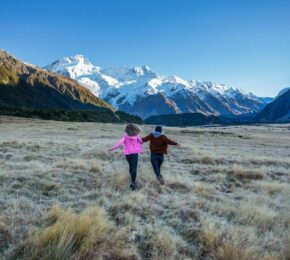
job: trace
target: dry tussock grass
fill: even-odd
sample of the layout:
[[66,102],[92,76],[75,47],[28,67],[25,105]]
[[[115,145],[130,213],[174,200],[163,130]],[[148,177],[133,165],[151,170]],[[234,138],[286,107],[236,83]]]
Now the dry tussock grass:
[[200,231],[199,238],[201,253],[204,257],[212,257],[213,259],[230,260],[234,260],[239,259],[246,260],[255,259],[254,255],[255,253],[254,248],[242,237],[237,233],[233,233],[227,228],[222,229],[222,230],[210,221],[206,219],[202,224]]
[[236,177],[242,179],[262,179],[266,177],[264,173],[260,171],[256,170],[249,170],[245,169],[241,166],[234,166],[232,170],[230,172]]
[[121,234],[116,230],[112,223],[109,222],[102,209],[96,206],[88,208],[85,211],[78,215],[69,210],[64,210],[58,206],[54,206],[46,215],[45,218],[49,220],[51,224],[38,233],[34,233],[29,236],[25,245],[24,254],[28,257],[34,259],[87,259],[87,257],[109,258],[119,256],[120,258],[128,256],[123,242],[126,237],[122,237],[123,241],[119,239]]
[[[183,145],[179,147],[171,147],[162,169],[166,184],[162,186],[157,182],[150,165],[148,146],[145,144],[145,152],[140,156],[137,182],[139,189],[135,192],[129,191],[129,177],[127,164],[121,152],[108,153],[107,149],[121,136],[124,126],[107,124],[66,123],[60,122],[29,120],[17,120],[4,118],[1,123],[0,136],[0,259],[168,259],[242,259],[283,260],[290,259],[289,245],[290,223],[290,200],[289,147],[290,138],[287,126],[236,126],[211,129],[207,128],[186,129],[172,128],[168,130],[168,135]],[[145,134],[152,130],[146,125],[144,129]],[[109,134],[107,129],[113,129]]]
[[177,250],[178,239],[175,234],[175,236],[171,235],[171,234],[168,230],[164,229],[160,229],[156,227],[149,227],[151,228],[145,230],[143,239],[144,241],[141,246],[140,249],[145,259],[152,259],[156,260],[161,259],[174,259],[176,258]]
[[251,189],[252,188],[257,191],[265,191],[269,193],[271,195],[282,195],[289,196],[290,192],[290,184],[288,183],[283,183],[276,181],[268,182],[270,181],[255,181],[257,182],[253,182],[248,185]]
[[168,176],[168,178],[166,180],[166,187],[168,187],[173,190],[171,191],[184,193],[188,192],[191,192],[193,184],[188,182],[186,178],[185,180],[182,176],[178,176],[174,175],[176,176]]
[[256,206],[258,205],[252,202],[248,202],[250,203],[244,203],[240,206],[236,217],[238,222],[242,224],[251,225],[258,227],[263,231],[270,229],[275,222],[275,219],[277,215],[274,211],[265,205],[259,205],[259,207]]
[[96,173],[101,171],[102,167],[99,161],[100,160],[96,160],[74,159],[66,159],[63,161],[58,161],[54,163],[54,167],[59,168],[68,168],[73,170],[77,170],[88,171]]
[[202,223],[201,227],[199,231],[198,241],[200,245],[200,254],[201,258],[207,259],[230,260],[235,260],[239,259],[246,260],[266,259],[273,260],[278,260],[280,257],[262,252],[257,253],[256,246],[255,242],[251,241],[251,237],[248,237],[242,229],[236,228],[233,229],[231,226],[226,226],[215,223],[214,220],[205,219]]
[[204,197],[210,198],[211,197],[215,194],[215,190],[214,187],[213,187],[209,184],[202,182],[195,182],[193,188],[195,193],[196,193]]

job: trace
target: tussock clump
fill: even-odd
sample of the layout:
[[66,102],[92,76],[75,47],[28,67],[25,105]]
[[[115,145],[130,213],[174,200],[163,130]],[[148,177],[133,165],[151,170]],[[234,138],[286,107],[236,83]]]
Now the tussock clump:
[[200,148],[196,148],[198,149],[193,149],[192,152],[187,158],[182,160],[183,163],[188,163],[201,164],[212,165],[216,166],[223,165],[228,163],[232,163],[236,160],[230,159],[226,159],[223,157],[218,156]]
[[144,237],[142,238],[142,242],[140,246],[141,253],[144,259],[150,259],[154,260],[165,259],[175,259],[177,253],[176,249],[177,245],[177,238],[169,233],[166,229],[155,229],[151,228],[153,229],[147,229],[144,233]]
[[125,195],[122,200],[118,201],[110,206],[109,211],[110,214],[118,225],[124,222],[124,214],[127,213],[132,214],[136,216],[140,219],[146,219],[146,221],[153,220],[153,216],[156,211],[157,210],[149,205],[146,195],[139,191],[135,191]]
[[58,206],[54,207],[47,213],[46,218],[51,224],[41,231],[31,235],[28,239],[27,244],[27,250],[22,251],[27,258],[38,259],[83,259],[99,257],[99,258],[119,255],[122,256],[122,248],[120,248],[120,243],[115,239],[114,228],[107,218],[102,209],[96,206],[86,209],[85,211],[78,215],[72,212],[72,210],[63,210]]
[[102,171],[102,167],[100,163],[97,161],[93,162],[92,161],[89,169],[89,171],[93,173],[97,173]]
[[[55,205],[47,212],[43,215],[43,219],[49,223],[50,223],[50,225],[55,223],[58,219],[60,219],[63,214],[64,216],[64,209],[58,204],[56,205]],[[70,213],[72,213],[71,211]]]
[[263,191],[267,191],[270,195],[281,194],[286,195],[290,195],[290,184],[286,183],[283,183],[275,181],[270,182],[268,181],[256,181],[249,184],[248,187],[252,188],[255,190]]
[[251,225],[257,226],[259,228],[263,231],[267,230],[271,228],[275,222],[275,219],[277,215],[274,211],[265,205],[258,205],[252,202],[247,203],[245,202],[239,206],[236,218],[237,221],[242,224]]
[[215,224],[208,220],[205,220],[202,224],[201,228],[199,232],[198,238],[200,245],[200,256],[206,259],[209,257],[213,259],[226,260],[252,260],[256,259],[252,246],[246,241],[241,239],[241,236],[237,232],[230,230],[225,227],[220,227],[218,228]]
[[232,170],[230,172],[236,177],[242,179],[262,179],[266,177],[266,176],[263,172],[256,170],[247,170],[245,169],[241,166],[234,166]]
[[60,190],[60,186],[59,184],[52,181],[44,180],[39,183],[40,187],[40,190],[42,190],[43,195],[49,196],[49,195],[59,191]]
[[205,209],[215,215],[220,216],[226,217],[229,220],[233,219],[237,214],[238,209],[237,204],[237,202],[231,202],[231,203],[228,201],[217,201],[213,200],[211,201],[207,201],[207,202],[204,206]]
[[174,191],[189,192],[191,191],[191,187],[188,185],[182,182],[178,181],[173,181],[171,182],[167,182],[166,185],[172,189]]
[[215,163],[215,159],[207,155],[203,156],[199,159],[200,164],[201,163],[206,164],[214,164]]
[[192,185],[188,179],[187,179],[183,176],[170,176],[170,178],[166,178],[166,186],[170,188],[174,192],[190,192],[192,189]]
[[[117,191],[122,191],[122,192],[130,190],[130,186],[131,180],[130,176],[127,170],[123,170],[115,173],[111,173],[110,176],[111,181],[110,183],[110,187],[114,187],[112,188]],[[152,169],[142,168],[143,169],[139,169],[137,178],[136,182],[138,191],[139,190],[144,189],[146,189],[149,187],[155,189],[158,184]]]
[[123,199],[120,203],[121,206],[128,210],[135,210],[140,209],[140,210],[144,209],[147,205],[146,196],[144,193],[138,192],[133,192],[135,193],[130,193],[126,196]]
[[111,176],[111,184],[113,189],[119,191],[127,191],[129,190],[130,180],[131,182],[130,177],[128,172],[122,171],[121,173],[115,174]]
[[63,160],[60,160],[54,163],[53,166],[57,168],[66,168],[78,170],[85,170],[87,167],[86,161],[81,159],[70,159],[68,160],[64,158]]
[[213,187],[209,184],[202,182],[195,182],[193,185],[193,190],[195,193],[204,197],[211,197],[215,195],[216,193],[216,191],[214,187]]
[[57,212],[54,210],[53,214],[56,219],[56,222],[44,229],[41,233],[30,239],[30,242],[33,247],[39,250],[41,256],[42,251],[49,246],[60,250],[61,255],[66,254],[73,255],[77,251],[84,253],[91,248],[96,241],[103,240],[109,229],[109,224],[104,214],[99,207],[88,209],[88,210],[80,215],[75,214],[69,210],[67,211],[61,210]]
[[[137,179],[137,183],[138,182],[140,187],[143,188],[147,187],[145,186],[152,187],[155,185],[153,184],[157,184],[157,180],[152,168],[143,166],[140,170],[140,166],[139,169],[139,171]],[[165,176],[164,176],[165,178],[167,177]]]
[[184,163],[196,163],[211,164],[215,164],[215,158],[214,158],[207,153],[202,150],[203,149],[197,148],[195,149],[193,149],[190,155],[186,158],[181,161]]
[[222,237],[221,235],[211,222],[206,220],[204,221],[203,222],[200,231],[199,230],[198,240],[201,246],[202,255],[205,255],[210,254],[215,251],[221,245],[222,241]]
[[67,159],[69,160],[64,159],[63,161],[59,161],[55,163],[54,162],[54,167],[58,168],[62,168],[67,169],[78,171],[85,171],[94,172],[92,173],[100,172],[102,169],[102,167],[99,161],[97,160],[93,160],[75,159]]
[[238,238],[232,237],[227,241],[223,242],[223,244],[218,248],[217,253],[217,259],[224,260],[253,260],[257,259],[253,254],[253,249],[250,245],[244,244],[242,243],[244,242],[240,242]]

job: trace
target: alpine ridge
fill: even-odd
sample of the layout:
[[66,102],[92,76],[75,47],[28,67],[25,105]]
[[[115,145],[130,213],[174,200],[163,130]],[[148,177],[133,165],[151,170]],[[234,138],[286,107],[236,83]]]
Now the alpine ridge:
[[247,93],[239,89],[207,81],[203,81],[185,80],[177,76],[161,76],[154,72],[147,66],[138,66],[131,68],[122,67],[120,68],[110,68],[104,69],[91,63],[89,59],[82,55],[75,55],[77,56],[65,57],[56,61],[49,65],[44,67],[44,69],[58,73],[75,80],[91,91],[94,95],[103,99],[109,103],[116,109],[132,114],[136,114],[144,119],[153,115],[185,113],[201,113],[205,115],[226,116],[230,117],[243,116],[252,116],[264,108],[272,99],[268,98],[258,97],[251,93]]
[[255,116],[254,120],[261,122],[279,123],[290,122],[290,89],[289,87],[280,91],[273,101],[269,103],[266,107]]
[[81,85],[76,81],[63,76],[42,69],[32,64],[21,62],[5,51],[0,50],[0,105],[4,106],[37,109],[64,109],[71,110],[75,109],[108,110],[114,110],[111,106],[101,99],[92,94],[89,90]]
[[[37,66],[24,62],[18,60],[8,53],[0,49],[0,115],[6,115],[28,117],[36,117],[40,118],[67,121],[74,121],[123,122],[143,122],[139,117],[135,117],[119,111],[116,112],[113,107],[73,79],[51,72],[49,72]],[[77,61],[85,63],[86,61],[83,57],[79,56]]]

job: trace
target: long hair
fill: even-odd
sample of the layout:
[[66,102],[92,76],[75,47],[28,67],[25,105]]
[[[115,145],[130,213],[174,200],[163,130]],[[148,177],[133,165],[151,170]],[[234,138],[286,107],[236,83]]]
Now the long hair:
[[125,129],[126,134],[129,136],[135,136],[139,134],[142,130],[137,124],[136,124],[131,123],[127,125]]

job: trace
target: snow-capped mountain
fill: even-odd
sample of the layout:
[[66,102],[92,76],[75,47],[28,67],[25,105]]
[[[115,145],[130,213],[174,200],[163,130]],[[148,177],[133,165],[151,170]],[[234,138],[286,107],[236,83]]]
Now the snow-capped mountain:
[[182,113],[189,112],[199,112],[208,115],[217,115],[230,116],[254,114],[262,109],[272,99],[258,97],[250,93],[245,93],[244,91],[221,84],[191,80],[187,81],[177,76],[159,76],[147,66],[138,66],[131,68],[110,68],[104,69],[94,65],[87,58],[82,55],[77,55],[70,57],[65,57],[52,63],[44,68],[44,69],[61,74],[76,80],[91,91],[96,96],[104,99],[117,109],[146,118],[153,115]]
[[88,110],[109,112],[103,116],[109,121],[109,116],[116,118],[120,116],[114,114],[114,110],[111,105],[110,105],[94,95],[79,83],[71,79],[47,71],[35,65],[25,62],[20,61],[10,54],[8,52],[0,50],[0,107],[5,110],[7,107],[19,110],[45,110],[65,110],[69,111],[78,110]]

